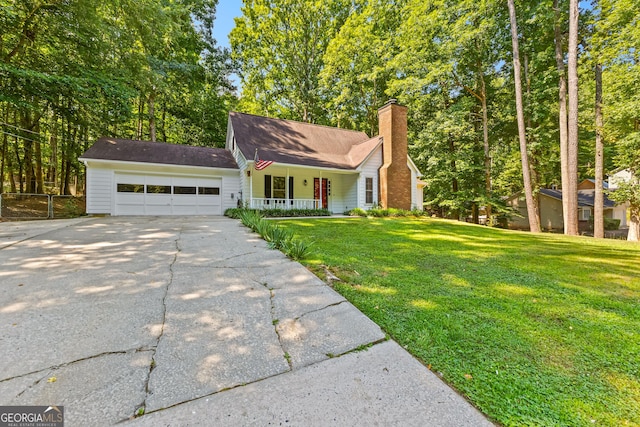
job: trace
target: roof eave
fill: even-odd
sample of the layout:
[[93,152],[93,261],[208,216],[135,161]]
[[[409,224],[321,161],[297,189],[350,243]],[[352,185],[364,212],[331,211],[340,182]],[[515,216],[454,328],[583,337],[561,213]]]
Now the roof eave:
[[382,145],[382,141],[383,140],[379,139],[378,143],[372,148],[370,152],[365,158],[355,169],[356,171],[361,172],[363,165],[365,165],[374,154],[378,148]]
[[[277,166],[289,168],[297,168],[319,170],[341,173],[358,173],[360,170],[349,168],[336,168],[316,166],[286,163],[275,162],[270,166]],[[255,162],[252,160],[247,162],[245,169],[252,169]]]
[[119,160],[114,160],[94,158],[80,157],[77,159],[81,161],[87,166],[89,161],[107,164],[118,164],[137,165],[167,167],[192,168],[205,169],[209,170],[214,169],[221,169],[234,171],[235,170],[239,170],[239,167],[207,166],[189,165],[185,165],[168,163],[146,162],[142,162]]

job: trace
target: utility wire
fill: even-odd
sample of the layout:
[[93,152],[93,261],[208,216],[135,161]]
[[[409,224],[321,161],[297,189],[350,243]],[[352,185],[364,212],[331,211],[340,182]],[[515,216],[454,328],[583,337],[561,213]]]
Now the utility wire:
[[38,135],[40,135],[39,132],[32,131],[21,127],[9,124],[10,123],[2,122],[0,120],[0,125],[8,126],[19,130],[22,131]]
[[32,142],[40,142],[42,141],[35,140],[19,135],[4,131],[5,130],[0,130],[0,132],[6,135],[7,135],[19,138]]
[[[42,139],[39,141],[9,132],[2,130],[0,130],[1,133],[8,135],[26,140],[32,142],[46,142],[46,137],[39,133],[31,131],[1,122],[0,121],[0,125],[4,125],[13,127],[23,131],[32,133],[36,135]],[[69,143],[74,143],[79,142],[72,139],[66,138],[56,137],[57,140]],[[82,140],[79,141],[82,142]]]

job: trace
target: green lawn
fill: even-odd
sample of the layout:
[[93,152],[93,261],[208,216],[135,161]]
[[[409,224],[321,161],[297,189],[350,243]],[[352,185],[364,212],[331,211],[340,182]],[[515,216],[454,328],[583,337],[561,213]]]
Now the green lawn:
[[604,425],[611,426],[640,425],[640,245],[621,241],[599,241],[589,238],[570,238],[560,235],[537,235],[433,219],[349,219],[288,220],[278,222],[302,239],[315,242],[305,263],[322,277],[322,263],[345,282],[334,285],[336,289],[380,326],[394,339],[470,400],[493,420],[505,425]]

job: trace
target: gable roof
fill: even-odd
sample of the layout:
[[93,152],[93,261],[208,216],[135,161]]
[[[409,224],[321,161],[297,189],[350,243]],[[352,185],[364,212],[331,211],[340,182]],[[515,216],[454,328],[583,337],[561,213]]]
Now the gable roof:
[[370,138],[363,132],[342,129],[288,120],[270,118],[235,112],[230,112],[229,117],[237,146],[247,160],[253,160],[257,148],[260,159],[273,161],[279,163],[350,170],[358,168],[381,143],[381,137]]
[[[585,189],[583,190],[591,189],[595,189],[595,183],[596,183],[595,179],[585,179],[578,183],[578,189]],[[602,184],[603,185],[603,189],[608,189],[608,183],[605,181],[603,181]]]
[[99,160],[137,162],[189,166],[212,167],[220,168],[238,169],[238,165],[232,155],[228,150],[221,148],[200,147],[165,143],[103,137],[95,142],[79,159],[84,160],[94,159]]
[[[578,206],[583,207],[593,207],[595,202],[595,190],[578,190]],[[554,198],[558,200],[562,200],[562,190],[544,189],[540,189],[540,193],[549,197]],[[615,206],[615,202],[614,202],[609,199],[604,194],[604,207],[611,208]]]

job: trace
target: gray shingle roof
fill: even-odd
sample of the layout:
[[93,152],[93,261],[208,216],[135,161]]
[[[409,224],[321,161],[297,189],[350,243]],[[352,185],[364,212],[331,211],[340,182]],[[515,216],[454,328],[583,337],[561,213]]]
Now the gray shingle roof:
[[355,169],[381,144],[381,137],[370,138],[365,133],[361,132],[287,120],[270,118],[235,112],[231,112],[229,116],[232,125],[237,146],[247,160],[253,160],[257,148],[261,160],[269,160],[279,163],[350,170]]
[[80,158],[80,160],[96,159],[100,160],[121,161],[190,166],[210,167],[233,169],[238,169],[238,165],[230,152],[225,149],[172,144],[157,142],[141,141],[103,137],[95,142]]
[[[578,190],[578,205],[584,207],[594,207],[595,190]],[[562,190],[544,189],[540,189],[540,193],[559,200],[562,200]],[[615,206],[615,203],[609,199],[604,194],[604,207],[611,208]]]

